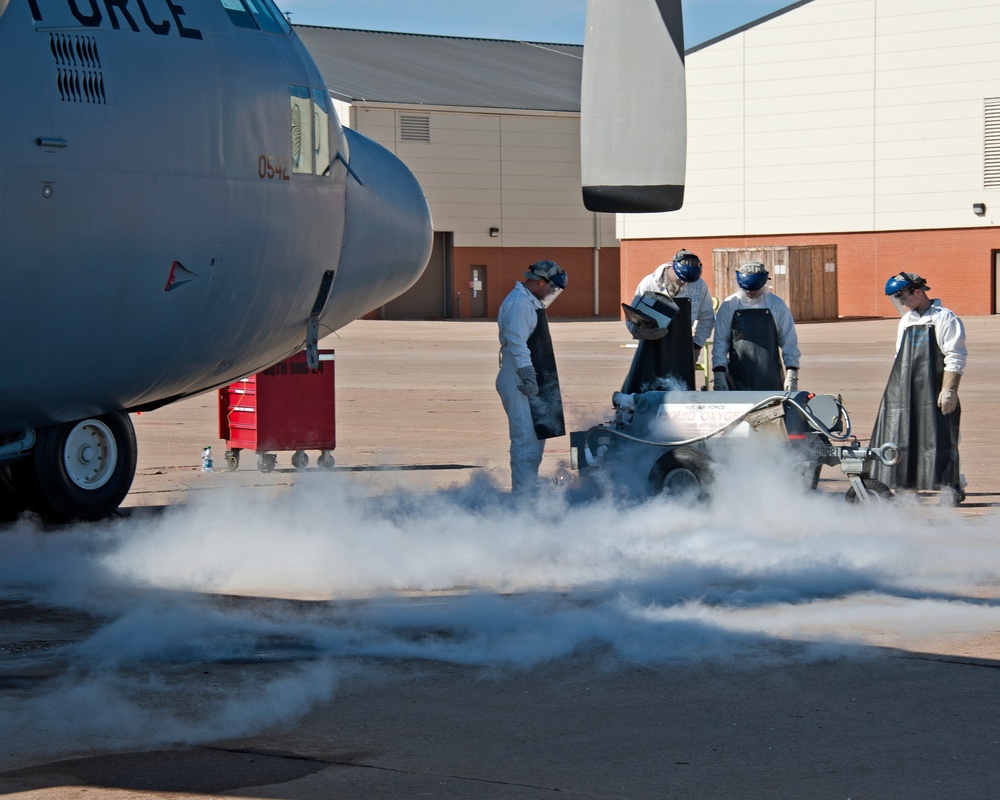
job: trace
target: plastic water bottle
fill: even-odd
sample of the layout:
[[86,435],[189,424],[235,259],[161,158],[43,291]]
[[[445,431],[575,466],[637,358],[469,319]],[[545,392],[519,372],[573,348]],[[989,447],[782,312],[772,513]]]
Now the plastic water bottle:
[[213,472],[213,460],[210,446],[206,446],[202,453],[202,470],[208,472]]

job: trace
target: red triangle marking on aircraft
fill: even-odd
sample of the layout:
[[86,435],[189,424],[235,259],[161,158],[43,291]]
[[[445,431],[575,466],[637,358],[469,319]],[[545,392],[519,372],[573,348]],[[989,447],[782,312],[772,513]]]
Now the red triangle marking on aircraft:
[[192,280],[197,274],[189,270],[182,264],[178,261],[173,261],[164,290],[168,292]]

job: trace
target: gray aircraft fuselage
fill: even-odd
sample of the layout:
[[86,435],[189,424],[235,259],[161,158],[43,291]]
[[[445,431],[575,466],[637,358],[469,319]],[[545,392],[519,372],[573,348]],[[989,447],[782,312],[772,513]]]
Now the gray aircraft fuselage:
[[400,294],[418,279],[430,254],[432,231],[426,197],[408,169],[384,148],[340,126],[323,78],[288,24],[269,3],[217,0],[0,0],[0,392],[0,437],[108,412],[147,408],[210,389],[266,367],[300,349],[326,272],[333,271],[332,289],[320,314],[320,334],[334,330]]

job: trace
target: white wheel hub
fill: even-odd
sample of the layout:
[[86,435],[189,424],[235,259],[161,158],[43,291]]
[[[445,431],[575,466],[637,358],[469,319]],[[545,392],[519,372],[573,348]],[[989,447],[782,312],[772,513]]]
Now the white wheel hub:
[[117,445],[115,439],[107,425],[97,419],[90,419],[79,422],[68,434],[64,449],[64,464],[66,472],[71,481],[82,489],[93,490],[100,488],[109,481],[114,471],[118,460]]

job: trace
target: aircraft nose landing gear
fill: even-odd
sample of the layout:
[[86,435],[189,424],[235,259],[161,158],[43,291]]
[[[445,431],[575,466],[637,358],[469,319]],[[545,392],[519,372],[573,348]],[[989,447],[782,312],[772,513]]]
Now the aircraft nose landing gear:
[[10,465],[10,477],[18,494],[27,506],[51,522],[66,522],[74,520],[96,520],[108,516],[117,509],[129,491],[135,473],[137,449],[134,428],[126,412],[114,412],[96,417],[57,425],[37,430],[37,442],[30,456]]

